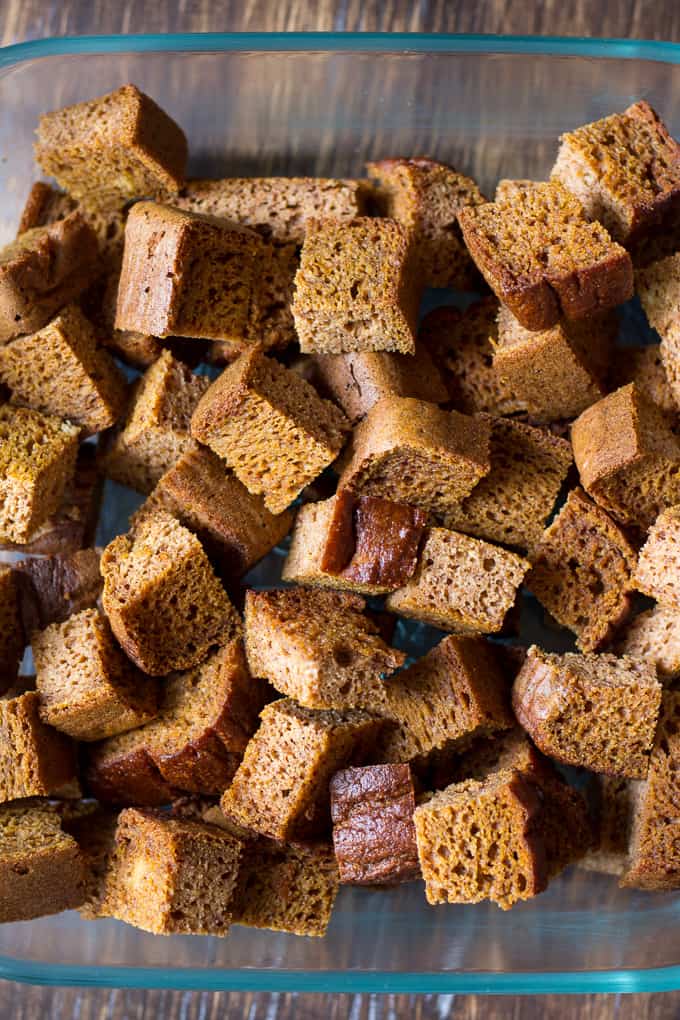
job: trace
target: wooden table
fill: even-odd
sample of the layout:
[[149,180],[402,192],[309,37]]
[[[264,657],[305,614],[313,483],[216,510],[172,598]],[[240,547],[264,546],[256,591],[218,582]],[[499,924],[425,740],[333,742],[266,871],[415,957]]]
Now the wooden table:
[[[680,5],[672,0],[514,0],[368,0],[184,0],[4,0],[0,5],[0,37],[3,45],[54,35],[195,31],[290,31],[297,30],[466,32],[571,35],[680,40]],[[496,997],[478,996],[418,996],[255,994],[63,989],[56,990],[0,983],[0,1017],[15,1020],[95,1020],[162,1020],[212,1020],[242,1017],[252,1020],[394,1020],[405,1018],[412,1020],[531,1020],[602,1020],[609,1016],[622,1020],[676,1020],[680,1015],[680,992],[665,995]]]

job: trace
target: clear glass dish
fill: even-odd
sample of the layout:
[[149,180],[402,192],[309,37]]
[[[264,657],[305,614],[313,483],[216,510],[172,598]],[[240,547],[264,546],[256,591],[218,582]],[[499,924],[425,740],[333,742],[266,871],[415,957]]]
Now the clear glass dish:
[[[0,241],[11,239],[34,172],[31,137],[40,112],[103,93],[131,80],[157,99],[185,127],[190,139],[192,174],[361,174],[364,159],[423,152],[456,164],[491,191],[497,177],[542,177],[551,166],[560,132],[647,98],[680,134],[680,46],[667,43],[506,37],[316,34],[212,35],[59,38],[0,49]],[[235,928],[228,939],[154,937],[113,921],[85,923],[75,913],[0,927],[0,977],[41,983],[211,989],[219,988],[351,992],[645,992],[680,987],[680,896],[620,891],[613,880],[572,869],[541,896],[504,914],[493,905],[429,908],[417,883],[387,892],[343,890],[327,938],[320,940]],[[124,526],[125,503],[119,489],[107,505],[106,524]]]

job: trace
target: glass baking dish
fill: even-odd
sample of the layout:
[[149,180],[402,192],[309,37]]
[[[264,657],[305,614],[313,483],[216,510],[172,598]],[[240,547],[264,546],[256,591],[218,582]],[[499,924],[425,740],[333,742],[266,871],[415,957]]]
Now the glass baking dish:
[[[426,153],[465,169],[490,193],[497,177],[543,177],[550,168],[560,132],[624,107],[642,96],[658,108],[677,135],[680,131],[680,46],[667,43],[513,37],[340,34],[208,35],[93,37],[32,42],[0,50],[0,241],[12,238],[34,172],[32,134],[40,112],[103,93],[132,80],[159,101],[184,127],[190,139],[192,175],[309,174],[344,176],[360,175],[366,158]],[[229,938],[155,937],[113,921],[87,923],[72,914],[0,927],[0,977],[41,983],[211,989],[218,988],[350,992],[643,992],[680,987],[680,896],[621,891],[613,880],[572,868],[541,896],[504,913],[492,905],[429,908],[418,883],[388,891],[343,889],[326,939],[320,940],[235,928]],[[123,530],[129,501],[110,487],[105,516],[106,530]]]

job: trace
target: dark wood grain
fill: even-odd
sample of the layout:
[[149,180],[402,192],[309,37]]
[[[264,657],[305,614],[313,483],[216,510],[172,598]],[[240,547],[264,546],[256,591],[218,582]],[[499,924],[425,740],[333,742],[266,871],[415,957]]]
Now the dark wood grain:
[[[186,0],[0,0],[0,37],[3,45],[54,35],[227,30],[232,31],[405,31],[552,34],[680,40],[680,2],[669,0],[369,0]],[[0,982],[0,1017],[15,1020],[143,1020],[213,1020],[242,1017],[251,1020],[392,1020],[403,1017],[412,1020],[567,1020],[676,1020],[680,1015],[680,992],[667,995],[540,997],[319,995],[174,992],[35,988]]]

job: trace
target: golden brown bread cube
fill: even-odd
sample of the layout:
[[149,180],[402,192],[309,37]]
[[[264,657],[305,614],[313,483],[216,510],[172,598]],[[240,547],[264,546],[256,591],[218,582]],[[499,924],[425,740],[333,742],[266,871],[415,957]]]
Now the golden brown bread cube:
[[550,179],[559,181],[579,199],[588,218],[602,222],[614,239],[629,247],[648,235],[662,232],[675,225],[680,207],[680,148],[656,113],[646,101],[640,100],[620,114],[614,114],[561,135],[559,152]]
[[458,214],[466,246],[490,287],[527,330],[546,330],[556,325],[560,318],[578,319],[615,307],[633,295],[633,270],[629,254],[613,240],[601,224],[588,222],[579,201],[557,182],[533,184],[515,189],[511,199],[464,208]]
[[290,511],[274,515],[267,510],[261,496],[252,494],[212,451],[204,447],[187,449],[161,478],[149,497],[131,519],[134,526],[147,514],[162,510],[170,513],[196,534],[211,560],[225,577],[231,578],[243,575],[283,539],[290,529],[293,517]]
[[157,718],[136,730],[103,741],[91,749],[88,758],[87,779],[91,790],[101,801],[152,805],[169,802],[174,790],[184,790],[198,794],[215,795],[222,793],[232,779],[247,744],[258,724],[258,714],[264,703],[264,685],[249,673],[241,640],[229,642],[192,671],[170,675],[162,684]]
[[286,697],[267,705],[262,712],[260,726],[248,745],[242,762],[230,786],[221,799],[221,807],[227,817],[255,832],[277,839],[306,838],[324,833],[329,827],[330,817],[328,785],[333,774],[358,759],[365,759],[372,743],[383,726],[382,721],[363,711],[314,710],[303,707]]
[[65,308],[40,331],[14,340],[0,349],[0,380],[9,390],[11,403],[70,421],[79,426],[83,437],[97,433],[114,425],[124,411],[127,401],[127,389],[125,380],[109,354],[98,347],[94,329],[76,305],[70,305]]
[[417,267],[427,287],[447,287],[459,290],[478,290],[478,274],[463,241],[457,222],[458,213],[462,207],[480,205],[486,200],[473,180],[445,164],[425,157],[384,159],[366,164],[368,173],[379,180],[378,200],[385,215],[393,218],[403,225],[412,239]]
[[680,608],[680,593],[677,585],[676,574],[680,541],[680,505],[675,505],[661,512],[648,532],[646,541],[639,554],[635,579],[635,588],[654,598],[663,606],[676,610]]
[[31,228],[0,250],[0,342],[41,329],[60,308],[77,298],[93,280],[99,271],[97,238],[91,227],[77,210],[61,220],[46,226]]
[[68,193],[87,208],[102,210],[121,208],[130,200],[151,195],[166,197],[176,192],[183,183],[187,157],[187,141],[180,127],[149,97],[132,84],[127,84],[106,95],[45,114],[40,118],[35,153],[37,163],[46,174],[53,176]]
[[358,351],[393,351],[412,354],[415,349],[415,334],[421,285],[413,266],[408,233],[393,219],[358,217],[348,222],[329,220],[312,220],[308,222],[297,273],[292,310],[302,353],[336,354]]
[[680,255],[674,253],[638,270],[636,274],[636,290],[650,324],[660,335],[660,344],[658,350],[665,372],[665,378],[672,395],[672,411],[677,414],[680,397],[680,329],[678,325],[680,306]]
[[39,715],[40,700],[37,691],[23,691],[17,686],[0,699],[0,803],[36,796],[56,796],[77,797],[79,793],[76,771],[75,744],[65,736],[42,722]]
[[168,514],[159,512],[144,518],[132,536],[120,535],[107,546],[101,557],[101,570],[104,580],[103,607],[116,637],[126,653],[144,672],[158,677],[176,670],[192,668],[206,658],[211,647],[224,644],[241,633],[241,620],[216,576],[198,539]]
[[516,718],[544,753],[564,763],[589,768],[595,772],[641,779],[646,775],[660,708],[662,690],[653,664],[627,656],[620,658],[610,654],[552,654],[532,645],[513,686],[512,702]]
[[647,777],[642,782],[631,784],[629,836],[625,863],[620,886],[652,890],[673,889],[680,887],[680,827],[677,816],[678,784],[678,764],[680,752],[680,694],[668,690],[664,695],[658,729],[651,755]]
[[95,741],[142,726],[157,714],[159,688],[155,681],[142,675],[130,662],[116,643],[107,620],[98,609],[87,609],[32,635],[32,646],[36,672],[36,685],[40,698],[40,716],[44,722],[78,740]]
[[160,337],[174,336],[195,337],[216,340],[239,340],[244,337],[248,316],[253,277],[262,242],[255,232],[224,221],[182,211],[150,202],[139,202],[132,208],[126,223],[124,252],[117,297],[115,328]]
[[382,703],[375,702],[375,710],[392,723],[384,732],[375,750],[375,761],[408,762],[439,748],[460,746],[481,735],[496,733],[509,728],[513,723],[509,702],[508,686],[494,649],[480,636],[450,636],[443,639],[422,657],[386,681]]
[[450,508],[441,520],[449,529],[524,550],[529,549],[540,539],[545,522],[551,513],[572,462],[572,454],[569,442],[544,430],[511,419],[490,417],[490,471],[458,506]]
[[306,707],[314,709],[343,709],[376,705],[383,699],[383,677],[404,664],[406,654],[390,647],[382,640],[376,624],[364,614],[365,602],[359,596],[345,593],[294,587],[267,591],[246,591],[245,638],[249,668],[253,675],[269,681],[276,689]]
[[341,882],[360,885],[393,884],[412,880],[420,876],[414,822],[415,798],[410,766],[401,764],[387,764],[343,769],[334,775],[330,784],[334,852],[338,863]]
[[637,556],[625,534],[601,507],[591,501],[579,487],[570,491],[565,503],[530,554],[532,567],[526,579],[527,586],[557,622],[576,633],[579,650],[586,652],[597,651],[609,642],[630,612]]
[[543,891],[548,883],[547,857],[542,827],[542,799],[535,786],[517,771],[509,769],[494,773],[482,780],[468,780],[448,787],[417,808],[414,816],[420,865],[425,883],[426,896],[429,903],[477,903],[489,898],[504,910]]
[[573,424],[571,434],[574,457],[582,485],[586,492],[618,521],[645,531],[663,509],[680,502],[680,442],[660,408],[646,399],[634,382],[610,394],[583,412]]
[[18,551],[26,554],[55,555],[59,554],[68,555],[92,545],[94,541],[100,509],[103,481],[97,466],[97,447],[93,444],[81,444],[76,456],[74,473],[65,483],[63,496],[56,510],[32,531],[25,540],[13,541],[7,536],[0,536],[0,550]]
[[640,613],[631,620],[623,631],[617,649],[619,654],[626,654],[651,661],[656,666],[658,678],[666,685],[680,674],[680,611],[660,604]]
[[230,902],[235,887],[242,848],[241,842],[222,829],[202,822],[176,819],[157,811],[128,808],[119,815],[114,848],[108,867],[100,909],[101,916],[111,916],[154,934],[196,934],[227,935],[231,921]]
[[75,468],[79,430],[69,423],[33,410],[5,405],[0,406],[0,536],[6,541],[19,544],[29,541],[35,531],[58,509]]
[[113,480],[147,494],[151,492],[162,476],[185,452],[197,449],[190,435],[191,416],[209,385],[209,379],[194,374],[168,351],[164,351],[133,389],[127,415],[120,431],[108,446],[102,459],[102,470]]
[[508,612],[514,604],[518,590],[530,565],[529,561],[516,554],[481,540],[443,528],[433,527],[426,531],[415,574],[406,585],[386,597],[386,608],[392,612],[458,633],[497,633],[502,629]]
[[441,409],[433,404],[410,398],[386,397],[373,406],[361,423],[354,430],[351,442],[343,459],[338,489],[348,489],[357,494],[377,496],[412,505],[434,512],[445,513],[449,507],[456,506],[490,470],[489,447],[490,425],[488,421]]
[[424,510],[378,497],[355,495],[345,488],[327,500],[303,505],[298,511],[287,557],[282,570],[282,579],[313,587],[326,587],[366,594],[383,594],[396,589],[406,583],[415,571],[419,545],[427,520]]
[[55,808],[43,801],[26,800],[11,804],[3,804],[0,808],[0,923],[26,920],[79,907],[85,896],[85,863],[75,840],[62,829],[59,814]]
[[310,384],[257,347],[241,356],[218,377],[201,399],[192,416],[191,435],[221,457],[251,493],[264,495],[265,507],[274,514],[283,512],[307,484],[319,475],[336,457],[343,446],[348,426],[345,416],[334,404],[319,397]]
[[525,329],[505,306],[500,305],[497,340],[492,340],[494,347],[494,368],[507,389],[515,395],[532,419],[538,422],[549,422],[573,418],[602,397],[606,393],[605,380],[618,328],[617,317],[611,312],[596,314],[577,322],[561,321],[549,329],[536,332]]

